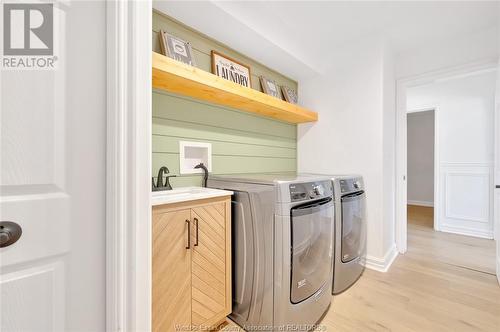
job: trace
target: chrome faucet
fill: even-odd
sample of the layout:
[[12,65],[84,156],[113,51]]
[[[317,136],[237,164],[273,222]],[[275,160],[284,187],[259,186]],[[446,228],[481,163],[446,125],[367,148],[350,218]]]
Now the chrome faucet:
[[169,169],[165,166],[163,166],[159,169],[158,173],[156,186],[154,182],[154,178],[152,178],[152,190],[155,191],[168,190],[172,190],[172,188],[169,182],[169,178],[174,177],[176,177],[176,175],[172,175],[166,176],[166,180],[164,185],[163,182],[163,176],[170,173]]
[[207,187],[208,174],[208,170],[206,166],[202,163],[200,163],[193,168],[198,169],[203,169],[204,173],[203,183],[203,187]]

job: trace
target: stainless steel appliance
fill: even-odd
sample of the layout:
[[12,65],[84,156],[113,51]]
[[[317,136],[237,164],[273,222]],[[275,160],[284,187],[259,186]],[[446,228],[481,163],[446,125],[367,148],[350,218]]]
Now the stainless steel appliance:
[[313,328],[329,307],[331,299],[333,264],[333,224],[334,212],[332,195],[333,191],[332,181],[326,177],[298,177],[294,175],[269,175],[209,176],[208,187],[232,190],[234,194],[232,198],[233,228],[232,244],[233,250],[233,311],[230,318],[247,330],[285,330],[292,327],[307,330]]
[[366,247],[367,225],[365,212],[366,206],[366,197],[363,179],[361,175],[324,175],[305,173],[301,176],[310,177],[327,176],[331,179],[334,188],[333,194],[335,209],[335,230],[334,241],[335,245],[334,256],[334,265],[333,284],[332,288],[333,294],[339,294],[348,288],[356,282],[364,271],[366,263]]
[[333,293],[337,294],[345,290],[355,283],[364,270],[366,261],[366,231],[367,227],[365,214],[366,198],[362,176],[353,175],[351,176],[336,176],[332,177],[334,185],[334,194],[336,214],[335,251],[334,273],[333,280]]

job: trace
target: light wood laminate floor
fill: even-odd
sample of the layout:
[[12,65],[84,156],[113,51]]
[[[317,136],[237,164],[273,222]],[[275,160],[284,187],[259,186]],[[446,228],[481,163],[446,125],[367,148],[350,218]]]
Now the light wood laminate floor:
[[433,231],[433,208],[408,206],[408,252],[404,255],[400,255],[386,274],[367,269],[357,283],[347,291],[335,297],[329,310],[322,323],[328,331],[485,331],[500,332],[500,289],[495,274],[495,246],[494,241]]
[[[433,208],[408,206],[408,252],[404,255],[399,255],[387,273],[382,273],[367,269],[355,285],[343,293],[334,297],[330,308],[320,325],[319,331],[363,332],[368,331],[416,331],[420,332],[463,331],[483,331],[500,332],[500,289],[494,271],[495,246],[494,241],[433,231]],[[242,331],[231,321],[223,330],[228,331]]]

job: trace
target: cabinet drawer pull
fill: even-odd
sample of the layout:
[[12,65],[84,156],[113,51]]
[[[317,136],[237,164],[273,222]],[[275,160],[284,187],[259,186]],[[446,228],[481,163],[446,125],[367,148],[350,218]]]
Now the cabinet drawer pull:
[[199,230],[199,222],[197,218],[194,218],[194,221],[196,224],[195,236],[196,238],[194,246],[198,246],[198,242],[199,234],[198,236]]
[[191,235],[190,224],[190,220],[186,219],[185,222],[187,223],[188,227],[187,226],[188,230],[188,243],[186,247],[186,249],[190,249],[191,247],[191,240],[190,233]]

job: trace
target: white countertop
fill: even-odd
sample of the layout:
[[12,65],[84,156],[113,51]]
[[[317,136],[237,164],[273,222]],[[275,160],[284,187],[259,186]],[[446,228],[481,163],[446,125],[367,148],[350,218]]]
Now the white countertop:
[[210,188],[198,187],[184,187],[171,190],[152,192],[152,206],[168,204],[197,200],[218,197],[229,196],[233,194],[233,191],[222,190]]

